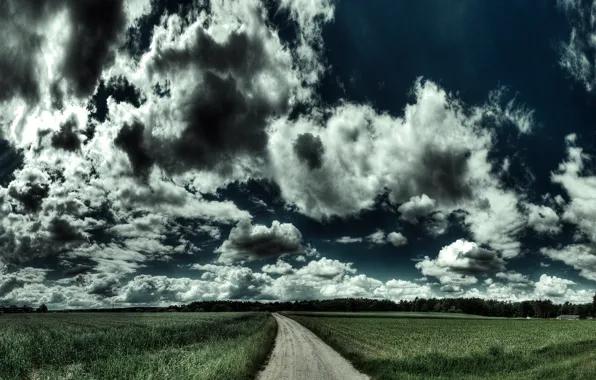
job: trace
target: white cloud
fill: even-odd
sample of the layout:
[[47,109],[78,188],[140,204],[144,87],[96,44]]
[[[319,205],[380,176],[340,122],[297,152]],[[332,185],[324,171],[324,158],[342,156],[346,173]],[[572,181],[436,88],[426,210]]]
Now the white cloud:
[[580,175],[585,166],[586,155],[581,148],[575,146],[575,135],[570,135],[566,138],[568,159],[560,164],[558,170],[551,174],[552,181],[561,185],[566,191],[571,201],[564,208],[562,220],[571,223],[576,224],[581,232],[593,242],[596,242],[596,176]]
[[435,210],[436,206],[436,200],[429,198],[425,193],[420,196],[414,196],[408,201],[399,206],[398,210],[401,214],[400,218],[407,221],[411,223],[417,223],[419,217],[423,217],[431,213]]
[[561,227],[557,213],[551,208],[547,206],[539,206],[531,204],[527,204],[528,214],[528,226],[534,229],[536,232],[544,234],[557,234],[561,232]]
[[596,253],[591,245],[578,244],[574,245],[570,245],[562,248],[553,249],[555,248],[541,248],[540,252],[551,259],[561,261],[579,271],[579,274],[584,277],[591,280],[596,281]]
[[[388,190],[391,203],[401,206],[402,218],[412,221],[434,209],[443,212],[443,218],[455,210],[464,210],[464,220],[477,241],[504,252],[507,257],[517,256],[520,247],[517,237],[526,220],[518,209],[519,196],[513,191],[504,189],[496,178],[491,175],[492,165],[487,158],[495,140],[491,130],[480,127],[482,119],[487,116],[485,108],[479,107],[466,114],[460,111],[461,105],[433,82],[419,80],[414,85],[415,103],[406,106],[403,118],[394,118],[386,114],[380,114],[368,106],[345,103],[329,111],[330,117],[323,123],[316,114],[293,121],[282,118],[272,123],[268,149],[272,167],[271,177],[279,184],[284,199],[304,214],[321,221],[332,216],[345,217],[373,207],[376,197]],[[439,223],[435,229],[438,234],[446,229],[445,223]],[[311,144],[309,150],[301,149],[307,140]],[[309,153],[308,162],[303,155],[305,150]],[[301,150],[295,150],[299,141]]]
[[534,111],[517,103],[516,99],[514,98],[510,100],[505,104],[504,98],[508,90],[506,87],[501,87],[489,93],[489,100],[485,108],[487,117],[488,116],[496,118],[498,123],[510,123],[516,126],[521,134],[527,134],[531,132],[534,125]]
[[505,280],[512,286],[526,286],[533,283],[528,277],[529,276],[513,271],[506,272],[500,272],[495,275],[497,278]]
[[378,230],[373,233],[367,236],[366,239],[369,242],[373,244],[380,245],[387,243],[385,234],[383,230]]
[[593,91],[596,85],[596,56],[592,53],[596,45],[596,1],[591,1],[565,0],[558,0],[557,4],[566,12],[572,27],[568,42],[562,44],[561,52],[560,65],[577,81],[584,85],[588,92]]
[[268,264],[263,266],[261,270],[265,273],[272,274],[277,274],[282,275],[287,274],[292,272],[293,270],[292,266],[288,263],[281,260],[277,260],[276,264]]
[[397,247],[400,246],[406,245],[408,242],[407,238],[400,232],[392,232],[387,235],[387,241]]
[[363,241],[363,239],[358,237],[343,236],[335,240],[335,242],[341,244],[345,244],[358,243]]
[[504,262],[496,252],[481,248],[475,243],[460,239],[448,246],[443,247],[435,260],[427,256],[421,261],[414,266],[424,275],[438,278],[442,285],[471,285],[477,283],[477,275],[489,274],[500,271],[504,269]]
[[536,293],[548,297],[561,297],[565,295],[568,290],[568,285],[574,285],[576,284],[572,281],[560,278],[553,276],[552,277],[545,274],[542,274],[538,282],[535,283],[536,289]]
[[273,222],[270,228],[262,225],[252,225],[250,220],[243,220],[232,229],[228,238],[215,252],[220,254],[218,261],[224,263],[230,264],[235,262],[247,260],[257,260],[289,253],[297,253],[301,251],[302,247],[302,236],[299,230],[290,223],[281,223],[277,221]]

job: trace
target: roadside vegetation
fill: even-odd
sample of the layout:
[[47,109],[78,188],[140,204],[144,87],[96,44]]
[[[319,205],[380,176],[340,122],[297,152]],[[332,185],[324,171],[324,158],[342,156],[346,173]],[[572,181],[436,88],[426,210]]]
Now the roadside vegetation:
[[268,313],[124,313],[110,314],[74,313],[52,314],[4,315],[0,321],[0,379],[220,379],[224,380],[253,379],[273,347],[277,328],[274,318]]
[[451,319],[391,318],[358,317],[356,312],[352,317],[330,316],[299,315],[290,313],[286,315],[308,328],[353,363],[356,368],[376,379],[426,380],[477,379],[562,379],[584,380],[596,379],[596,321],[567,321],[534,319],[530,320],[512,319],[489,319],[483,320],[460,318]]

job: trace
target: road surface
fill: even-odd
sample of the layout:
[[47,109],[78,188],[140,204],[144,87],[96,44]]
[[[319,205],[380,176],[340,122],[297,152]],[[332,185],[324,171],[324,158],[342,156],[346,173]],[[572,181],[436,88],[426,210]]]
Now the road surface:
[[309,330],[290,318],[274,313],[278,326],[278,330],[274,349],[266,367],[258,376],[259,380],[342,380],[368,380],[369,377],[359,372],[345,359]]

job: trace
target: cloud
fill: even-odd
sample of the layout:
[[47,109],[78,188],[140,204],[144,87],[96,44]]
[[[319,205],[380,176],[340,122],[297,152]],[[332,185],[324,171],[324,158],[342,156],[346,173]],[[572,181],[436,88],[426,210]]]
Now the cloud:
[[77,127],[78,121],[76,117],[72,117],[61,125],[59,132],[55,133],[52,137],[51,143],[54,148],[61,149],[68,151],[76,151],[80,149],[81,145],[81,140],[77,131]]
[[521,134],[527,134],[531,133],[535,123],[534,118],[534,111],[520,104],[516,101],[515,97],[505,103],[504,99],[509,90],[505,87],[501,87],[495,90],[494,90],[489,93],[489,100],[485,108],[485,117],[491,117],[496,119],[497,123],[502,124],[510,123],[517,127],[517,128]]
[[218,261],[224,263],[230,264],[236,262],[248,260],[248,261],[259,260],[291,253],[299,253],[302,248],[302,235],[298,229],[291,224],[274,221],[270,228],[263,225],[252,225],[249,220],[243,220],[232,229],[228,238],[215,252],[220,254]]
[[423,217],[429,214],[435,210],[436,204],[436,200],[429,198],[425,193],[420,196],[414,196],[408,201],[404,203],[397,208],[400,213],[400,218],[407,221],[411,223],[417,223],[419,217]]
[[[416,101],[406,106],[402,117],[394,117],[376,111],[370,107],[345,102],[324,112],[330,117],[320,118],[316,113],[293,120],[281,118],[272,122],[268,148],[271,165],[271,177],[280,187],[283,198],[300,212],[314,219],[326,220],[334,216],[347,217],[374,207],[378,196],[387,193],[390,203],[399,209],[402,218],[414,222],[420,217],[432,212],[443,212],[443,217],[457,210],[463,210],[465,222],[477,241],[503,251],[509,258],[519,254],[518,235],[524,226],[525,219],[518,209],[519,194],[505,188],[492,173],[492,163],[487,159],[494,143],[494,136],[490,128],[481,127],[488,117],[495,118],[495,110],[487,106],[480,106],[467,113],[462,112],[460,102],[431,81],[418,80],[412,89]],[[324,159],[319,167],[314,171],[303,165],[294,152],[294,141],[307,132],[322,143]],[[437,233],[446,229],[443,222],[434,229]]]
[[579,274],[584,277],[591,280],[596,281],[596,252],[592,244],[577,244],[559,248],[541,248],[539,252],[553,260],[561,261],[579,271]]
[[359,243],[363,241],[363,239],[359,237],[356,237],[344,236],[335,240],[336,243],[343,244]]
[[440,290],[445,293],[458,293],[462,292],[462,290],[460,286],[454,285],[444,285],[442,286],[441,286]]
[[292,266],[288,263],[285,262],[281,260],[277,260],[276,264],[268,264],[262,267],[262,272],[270,274],[277,274],[282,275],[291,273],[293,270]]
[[426,255],[423,261],[418,262],[415,266],[424,275],[438,278],[442,285],[471,285],[478,281],[476,276],[494,273],[501,271],[505,268],[505,263],[498,253],[480,247],[475,243],[467,241],[463,239],[459,239],[453,243],[441,249],[436,259],[432,259]]
[[316,137],[309,133],[305,133],[298,136],[294,144],[294,151],[297,157],[308,166],[310,170],[318,169],[322,166],[323,156],[325,151],[324,147],[319,136]]
[[387,241],[397,247],[400,246],[406,245],[408,242],[407,238],[400,232],[392,232],[387,235]]
[[369,243],[379,245],[385,244],[386,242],[386,236],[385,232],[381,230],[377,230],[377,231],[367,236],[366,239]]
[[575,282],[553,276],[552,277],[545,274],[542,274],[538,282],[535,283],[536,289],[536,293],[544,296],[551,297],[561,297],[565,295],[568,290],[568,285],[575,285]]
[[180,15],[171,15],[164,24],[155,29],[150,51],[143,56],[141,65],[147,81],[168,87],[169,96],[163,97],[149,96],[149,110],[143,118],[146,131],[144,137],[156,163],[170,173],[179,173],[193,169],[227,171],[231,169],[229,161],[245,157],[263,157],[268,139],[266,131],[269,119],[286,113],[299,86],[290,52],[285,49],[275,32],[266,25],[264,9],[259,2],[251,0],[240,2],[212,2],[209,27],[205,26],[201,17],[182,31]]
[[507,272],[500,272],[495,275],[496,278],[502,279],[508,282],[512,286],[526,286],[534,283],[528,278],[528,276],[514,271],[509,271]]
[[4,297],[15,289],[23,287],[25,284],[25,282],[13,276],[0,282],[0,297]]
[[[0,96],[0,100],[6,100],[16,95],[30,102],[37,103],[52,84],[64,80],[68,85],[67,90],[77,96],[87,96],[91,94],[104,68],[113,61],[115,45],[118,41],[126,20],[122,0],[94,0],[83,3],[69,0],[15,1],[4,1],[0,8],[0,14],[2,18],[4,41],[0,46],[1,53],[0,70],[11,73],[10,77],[3,75],[3,92]],[[44,75],[44,71],[51,75]],[[51,70],[42,70],[47,67]]]
[[575,146],[575,135],[570,135],[566,137],[567,151],[567,159],[559,165],[558,170],[551,173],[551,180],[555,183],[560,184],[566,191],[570,200],[568,204],[564,206],[564,211],[561,219],[566,222],[577,225],[582,234],[595,243],[596,240],[596,177],[582,174],[585,168],[585,162],[588,158],[581,148]]
[[560,54],[561,56],[559,63],[567,72],[571,77],[582,84],[588,92],[593,91],[596,85],[596,59],[594,56],[594,49],[596,49],[596,14],[596,0],[590,4],[590,0],[585,1],[567,0],[558,0],[557,5],[565,11],[571,24],[571,30],[569,41],[561,44]]
[[413,299],[417,297],[429,297],[433,294],[429,285],[421,285],[402,280],[390,280],[385,283],[362,274],[357,274],[351,263],[346,263],[335,260],[324,258],[313,260],[301,268],[295,269],[291,273],[283,275],[276,279],[264,291],[275,299],[291,300],[351,297],[381,298],[394,300],[407,299]]
[[528,214],[528,221],[527,225],[532,228],[537,232],[543,234],[551,234],[555,235],[561,232],[562,227],[560,224],[559,217],[553,209],[547,206],[539,206],[531,204],[527,204]]

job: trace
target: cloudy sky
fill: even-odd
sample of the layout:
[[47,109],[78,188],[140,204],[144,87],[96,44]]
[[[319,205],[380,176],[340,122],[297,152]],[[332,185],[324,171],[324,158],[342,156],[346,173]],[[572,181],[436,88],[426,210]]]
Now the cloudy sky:
[[596,0],[476,1],[237,0],[6,0],[0,4],[0,304],[46,304],[51,308],[181,304],[197,300],[229,299],[280,300],[363,297],[397,300],[419,297],[479,297],[503,300],[550,299],[556,302],[590,302],[596,286]]

